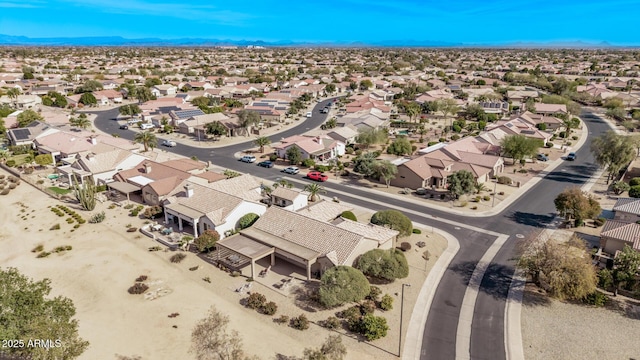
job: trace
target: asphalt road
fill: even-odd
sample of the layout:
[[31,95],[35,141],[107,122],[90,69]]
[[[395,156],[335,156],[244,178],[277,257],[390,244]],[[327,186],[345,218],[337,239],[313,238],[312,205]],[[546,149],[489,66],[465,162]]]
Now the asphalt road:
[[[475,306],[472,325],[470,351],[472,359],[505,360],[504,325],[505,302],[514,270],[514,258],[519,240],[516,234],[529,235],[554,226],[555,212],[553,199],[568,186],[581,186],[597,169],[587,143],[577,154],[577,161],[563,163],[501,213],[491,217],[459,216],[405,201],[400,194],[395,200],[361,188],[330,182],[323,183],[329,197],[335,196],[346,202],[376,210],[392,206],[403,209],[412,220],[450,233],[460,241],[460,250],[451,262],[437,288],[424,332],[421,359],[454,359],[456,354],[456,336],[459,316],[463,298],[472,273],[480,259],[495,240],[495,236],[465,228],[465,224],[496,232],[511,235],[490,264],[483,278]],[[234,155],[253,146],[249,141],[222,148],[209,149],[197,148],[181,144],[168,150],[188,157],[195,156],[201,160],[207,160],[219,166],[274,181],[285,176],[275,169],[268,169],[237,161]],[[329,100],[325,100],[314,108],[313,117],[284,132],[270,137],[273,143],[281,138],[303,133],[318,126],[326,120],[327,115],[318,113]],[[99,113],[94,126],[107,133],[118,133],[122,138],[133,139],[134,132],[118,129],[119,122],[112,120],[117,114],[117,109]],[[597,136],[609,129],[603,121],[585,111],[582,115],[591,137]],[[309,182],[302,173],[292,178],[297,182]],[[450,220],[444,222],[438,219]]]

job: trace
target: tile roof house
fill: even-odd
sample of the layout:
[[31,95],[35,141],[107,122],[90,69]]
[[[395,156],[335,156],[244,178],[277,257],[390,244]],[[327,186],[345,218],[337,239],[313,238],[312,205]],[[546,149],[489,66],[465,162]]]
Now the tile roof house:
[[105,184],[113,181],[113,176],[119,171],[131,169],[145,159],[144,156],[122,149],[104,144],[100,147],[96,147],[90,151],[86,151],[79,153],[75,156],[75,162],[69,165],[58,166],[56,170],[59,174],[66,175],[66,179],[70,185],[74,182],[72,178],[75,175],[80,182],[86,176],[92,176],[94,183],[97,185]]
[[183,232],[185,225],[192,227],[194,237],[209,229],[217,231],[221,239],[237,227],[238,220],[243,216],[249,213],[254,213],[260,216],[267,210],[266,205],[245,200],[239,197],[187,180],[171,191],[162,203],[165,210],[165,223],[174,223],[178,225],[179,230]]
[[390,113],[385,113],[377,109],[372,108],[368,110],[364,110],[357,112],[348,114],[337,119],[337,126],[341,127],[346,126],[351,126],[357,130],[370,129],[378,129],[385,126],[389,123]]
[[122,103],[123,99],[123,96],[121,92],[114,90],[102,90],[98,91],[94,91],[93,94],[97,101],[98,105],[103,105],[103,106]]
[[40,153],[48,153],[52,155],[56,162],[61,161],[66,158],[74,156],[79,153],[90,151],[96,151],[104,145],[130,151],[139,151],[140,145],[128,140],[98,133],[95,134],[87,131],[57,131],[51,133],[45,134],[36,138],[34,144]]
[[37,139],[59,132],[60,130],[54,128],[50,125],[44,122],[35,121],[22,128],[14,128],[7,130],[7,134],[11,144],[15,146],[22,145],[30,145],[34,144]]
[[600,235],[600,247],[603,253],[612,255],[613,259],[626,245],[640,252],[640,225],[636,222],[640,221],[640,199],[634,198],[619,198],[613,207],[614,219],[606,221]]
[[187,179],[193,175],[189,172],[172,167],[165,164],[156,162],[149,160],[144,160],[131,169],[117,172],[112,178],[116,181],[125,182],[133,185],[141,191],[143,202],[150,205],[160,205],[167,195],[168,195],[177,188]]
[[300,149],[302,155],[301,159],[306,159],[310,158],[316,161],[323,162],[345,154],[345,143],[335,140],[328,136],[309,136],[295,135],[281,140],[278,145],[274,145],[273,147],[279,157],[286,160],[286,152],[290,147],[295,146]]
[[445,188],[447,184],[447,177],[456,171],[465,170],[472,173],[477,182],[482,183],[487,181],[493,176],[500,173],[504,170],[504,161],[500,156],[490,155],[492,149],[476,139],[468,137],[430,152],[401,163],[397,166],[398,172],[395,178],[391,181],[391,185],[410,189],[425,188]]
[[526,110],[524,113],[515,116],[514,118],[518,118],[532,125],[537,127],[541,124],[545,125],[546,129],[555,130],[563,126],[563,120],[555,117],[537,114],[532,113]]
[[544,115],[567,114],[569,113],[565,104],[551,104],[539,103],[535,103],[535,109],[536,113]]
[[177,87],[171,84],[163,84],[159,85],[155,85],[151,90],[151,92],[154,96],[158,97],[165,96],[171,96],[176,94],[177,92]]
[[271,207],[251,227],[241,231],[241,236],[249,238],[256,242],[275,248],[276,255],[295,265],[306,268],[307,272],[307,278],[311,280],[311,272],[322,272],[329,268],[339,265],[345,265],[352,266],[358,257],[369,250],[380,248],[389,249],[394,246],[395,237],[391,236],[387,240],[382,239],[382,232],[368,231],[357,225],[347,224],[341,227],[330,223],[311,218],[277,207]]
[[249,174],[243,174],[243,175],[214,182],[208,185],[209,187],[241,198],[248,201],[258,202],[263,198],[262,193],[262,185],[256,178]]
[[534,125],[522,118],[517,117],[509,120],[501,120],[490,124],[485,128],[485,132],[478,136],[479,139],[493,145],[499,145],[504,137],[514,135],[523,135],[527,137],[537,139],[542,141],[544,146],[553,135],[551,133],[537,129]]
[[308,194],[303,193],[297,189],[290,189],[285,187],[279,186],[272,191],[270,195],[270,204],[281,207],[287,210],[296,211],[307,206],[308,204]]
[[14,99],[6,95],[0,96],[0,105],[4,105],[11,106],[18,109],[29,109],[37,106],[43,103],[40,97],[36,95],[21,95],[16,96],[18,97]]
[[346,144],[350,144],[354,143],[358,133],[357,129],[351,125],[346,125],[344,126],[336,127],[327,133],[327,137],[328,136],[335,140],[342,142]]

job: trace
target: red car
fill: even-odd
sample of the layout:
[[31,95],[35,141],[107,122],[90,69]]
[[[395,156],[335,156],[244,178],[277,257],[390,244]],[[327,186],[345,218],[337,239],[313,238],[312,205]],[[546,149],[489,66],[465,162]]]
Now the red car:
[[323,182],[327,181],[328,177],[329,176],[325,175],[318,171],[312,171],[307,174],[307,178],[311,179],[316,181]]

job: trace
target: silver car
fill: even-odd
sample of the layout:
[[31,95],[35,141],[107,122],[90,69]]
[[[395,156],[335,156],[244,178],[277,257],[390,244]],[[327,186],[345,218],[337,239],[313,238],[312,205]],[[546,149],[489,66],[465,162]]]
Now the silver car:
[[284,169],[283,170],[284,173],[291,174],[295,175],[295,174],[299,173],[299,168],[294,166],[292,166]]

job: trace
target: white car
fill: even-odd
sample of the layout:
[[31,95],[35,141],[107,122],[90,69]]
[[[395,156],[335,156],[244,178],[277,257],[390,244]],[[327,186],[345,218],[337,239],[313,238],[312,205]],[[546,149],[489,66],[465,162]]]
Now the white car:
[[256,157],[251,155],[245,155],[239,160],[246,163],[254,163],[256,161]]
[[178,144],[174,141],[168,140],[163,140],[161,144],[164,146],[170,147],[174,147]]
[[307,118],[311,118],[312,116],[312,112],[307,112],[306,115]]
[[299,172],[299,168],[294,166],[290,166],[292,167],[288,167],[284,169],[283,168],[283,172],[289,174],[298,174]]
[[140,125],[140,127],[142,130],[146,130],[153,129],[154,127],[154,125],[149,123],[144,123]]

